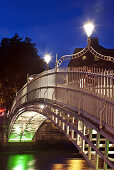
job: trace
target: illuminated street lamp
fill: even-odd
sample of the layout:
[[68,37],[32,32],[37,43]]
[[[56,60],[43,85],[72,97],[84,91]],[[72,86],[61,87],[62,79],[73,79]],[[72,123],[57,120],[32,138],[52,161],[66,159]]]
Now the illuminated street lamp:
[[27,80],[32,81],[33,79],[33,77],[31,76],[27,78],[29,79]]
[[46,66],[46,70],[50,69],[49,68],[49,63],[51,59],[51,57],[48,53],[47,55],[45,55],[44,59],[47,65]]
[[90,42],[90,37],[94,29],[94,25],[92,23],[88,23],[84,25],[84,28],[88,38],[88,45]]
[[40,109],[44,109],[45,106],[42,104],[38,107],[40,107]]
[[30,77],[28,73],[27,75],[27,83],[28,83],[33,80],[33,77],[31,75]]

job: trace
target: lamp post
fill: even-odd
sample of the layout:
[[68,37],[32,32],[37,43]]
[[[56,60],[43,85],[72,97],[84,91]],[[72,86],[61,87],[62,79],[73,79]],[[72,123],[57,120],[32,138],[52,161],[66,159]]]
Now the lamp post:
[[90,37],[94,29],[94,25],[92,23],[88,23],[84,25],[84,28],[87,35],[88,39],[87,38],[88,46],[91,42]]
[[44,59],[46,63],[46,70],[49,70],[49,63],[51,59],[51,56],[48,54],[47,53],[44,57]]

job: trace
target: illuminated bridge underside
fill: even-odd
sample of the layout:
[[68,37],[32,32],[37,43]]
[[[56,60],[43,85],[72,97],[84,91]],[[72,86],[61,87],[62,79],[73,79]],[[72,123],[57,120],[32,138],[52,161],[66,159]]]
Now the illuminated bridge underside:
[[21,113],[16,119],[13,124],[9,138],[8,142],[32,142],[32,140],[34,136],[35,133],[40,126],[46,119],[46,117],[41,114],[38,113],[34,111],[28,111]]

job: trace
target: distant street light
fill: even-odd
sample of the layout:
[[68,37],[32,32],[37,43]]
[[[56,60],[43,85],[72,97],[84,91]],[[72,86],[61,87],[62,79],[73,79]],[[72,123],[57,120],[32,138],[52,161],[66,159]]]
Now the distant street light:
[[50,69],[49,68],[49,63],[51,59],[51,57],[48,53],[47,55],[45,55],[44,59],[47,65],[46,66],[46,70]]
[[47,54],[48,55],[45,55],[44,59],[47,64],[49,64],[50,60],[51,60],[51,56]]

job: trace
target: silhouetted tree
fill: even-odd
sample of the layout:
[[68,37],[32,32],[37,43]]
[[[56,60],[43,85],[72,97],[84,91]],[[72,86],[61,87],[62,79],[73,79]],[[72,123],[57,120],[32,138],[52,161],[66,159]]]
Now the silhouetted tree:
[[1,105],[8,108],[6,109],[9,109],[11,105],[16,92],[17,91],[24,85],[26,81],[27,73],[32,74],[38,73],[42,72],[45,64],[43,60],[37,55],[38,51],[36,47],[35,48],[36,44],[31,42],[31,39],[27,37],[25,39],[18,36],[20,35],[16,34],[11,38],[4,38],[1,40],[0,49],[0,105]]

